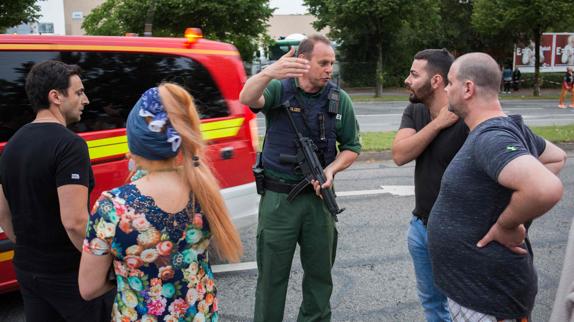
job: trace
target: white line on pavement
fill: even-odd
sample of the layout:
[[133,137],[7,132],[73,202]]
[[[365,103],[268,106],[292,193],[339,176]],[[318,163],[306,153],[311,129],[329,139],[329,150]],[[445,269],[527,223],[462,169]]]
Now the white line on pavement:
[[380,185],[381,189],[371,190],[349,191],[337,192],[337,196],[343,197],[350,196],[372,195],[381,194],[385,194],[385,193],[394,195],[399,196],[410,196],[414,195],[414,185],[385,185],[381,187]]
[[[377,194],[384,194],[386,193],[399,196],[409,196],[414,195],[414,186],[410,185],[385,185],[380,187],[382,189],[370,190],[350,191],[338,192],[336,195],[340,197],[351,196],[372,195]],[[233,264],[228,264],[212,265],[212,273],[218,273],[233,272],[253,270],[257,269],[257,264],[254,260],[249,262],[245,262]]]
[[228,264],[212,265],[212,272],[215,273],[231,272],[248,270],[252,270],[257,269],[257,264],[254,260],[250,262],[245,262],[233,264]]

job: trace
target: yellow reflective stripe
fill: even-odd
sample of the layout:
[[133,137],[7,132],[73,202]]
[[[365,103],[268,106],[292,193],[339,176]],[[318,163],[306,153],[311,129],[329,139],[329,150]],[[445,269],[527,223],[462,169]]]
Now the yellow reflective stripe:
[[[90,157],[91,159],[95,159],[113,156],[128,153],[127,135],[113,137],[87,141]],[[235,118],[233,119],[199,124],[202,132],[202,136],[204,140],[211,140],[236,136],[245,118]]]
[[[89,151],[90,159],[97,159],[116,155],[125,154],[129,151],[127,141],[123,140],[126,142],[110,145],[104,145],[92,147],[89,147]],[[123,136],[124,140],[127,137]]]
[[204,140],[211,140],[220,138],[236,136],[242,124],[243,124],[244,118],[237,118],[233,119],[200,124],[201,133]]
[[124,154],[128,152],[127,139],[127,135],[113,137],[100,139],[87,141],[87,143],[89,150],[90,158],[95,159],[107,157],[117,155]]
[[124,136],[119,136],[101,139],[93,140],[88,141],[87,144],[89,148],[102,146],[107,145],[111,145],[121,143],[127,143],[127,136],[123,135]]
[[235,127],[239,127],[243,124],[244,118],[234,118],[234,119],[205,123],[200,124],[200,128],[202,132],[214,130],[224,128]]
[[0,50],[56,50],[79,51],[99,51],[134,52],[145,52],[158,53],[173,54],[177,53],[180,54],[189,53],[211,55],[222,55],[239,56],[238,51],[226,50],[192,49],[182,48],[160,47],[127,46],[93,45],[71,45],[49,44],[0,44]]
[[8,252],[4,252],[0,253],[0,262],[7,261],[12,259],[14,255],[14,251],[6,251]]
[[227,129],[215,130],[204,132],[202,132],[202,136],[204,140],[210,140],[228,137],[236,136],[239,130],[239,127],[236,128],[231,128]]

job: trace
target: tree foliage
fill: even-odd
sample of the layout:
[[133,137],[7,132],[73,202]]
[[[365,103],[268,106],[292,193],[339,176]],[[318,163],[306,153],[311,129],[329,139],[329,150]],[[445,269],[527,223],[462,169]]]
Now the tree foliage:
[[329,35],[340,44],[340,52],[345,60],[361,60],[373,63],[375,68],[376,88],[375,96],[379,96],[382,91],[383,79],[386,75],[384,66],[394,61],[393,51],[400,50],[398,44],[402,44],[398,36],[406,26],[405,20],[410,17],[414,25],[425,22],[429,22],[428,16],[414,14],[422,8],[433,10],[432,1],[424,0],[380,0],[375,2],[359,0],[340,1],[336,0],[305,0],[304,2],[309,8],[310,13],[318,18],[315,27],[321,29],[328,25],[331,30]]
[[0,32],[7,28],[16,26],[22,23],[27,23],[35,21],[39,17],[38,13],[40,9],[36,4],[36,0],[0,0]]
[[[542,33],[551,30],[568,26],[571,28],[574,26],[574,19],[571,13],[572,4],[572,0],[475,0],[472,18],[472,25],[482,34],[486,37],[491,38],[498,37],[506,40],[505,43],[510,48],[516,39],[533,39],[535,43],[535,48],[539,48]],[[539,51],[535,50],[535,77],[534,95],[538,97],[540,86],[540,70]]]
[[143,35],[146,21],[152,22],[152,35],[173,37],[182,36],[186,27],[198,27],[202,29],[205,38],[233,43],[239,50],[243,59],[250,61],[257,46],[257,41],[261,35],[265,34],[267,21],[272,13],[267,0],[222,0],[214,1],[192,0],[106,0],[87,16],[82,26],[89,35],[122,35],[129,32]]
[[[536,39],[535,35],[550,31],[573,31],[574,17],[571,13],[571,0],[473,0],[469,1],[449,0],[379,0],[374,2],[361,0],[305,0],[304,2],[309,8],[309,12],[317,17],[316,28],[331,27],[330,35],[339,45],[338,59],[352,65],[351,70],[359,70],[354,66],[364,66],[360,71],[362,77],[366,73],[373,73],[372,78],[377,80],[377,94],[380,93],[381,79],[398,86],[406,76],[414,54],[424,48],[446,48],[456,56],[473,51],[482,51],[491,54],[500,63],[508,63],[512,61],[514,43],[518,40],[531,38]],[[354,65],[346,62],[365,62],[361,65]]]

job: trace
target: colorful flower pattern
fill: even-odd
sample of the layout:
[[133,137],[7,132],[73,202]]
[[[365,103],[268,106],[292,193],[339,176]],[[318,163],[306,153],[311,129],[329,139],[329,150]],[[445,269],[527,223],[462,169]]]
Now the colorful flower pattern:
[[129,184],[103,193],[94,206],[88,225],[83,250],[97,256],[111,253],[114,257],[113,266],[117,281],[117,293],[112,313],[112,321],[218,321],[218,305],[212,271],[208,261],[207,249],[211,235],[207,221],[197,204],[174,214],[166,213],[156,206],[153,199],[140,193],[135,185]]

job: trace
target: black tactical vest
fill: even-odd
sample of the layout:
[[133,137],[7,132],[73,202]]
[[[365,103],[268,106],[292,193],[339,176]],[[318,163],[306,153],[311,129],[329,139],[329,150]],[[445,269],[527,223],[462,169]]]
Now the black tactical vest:
[[338,91],[338,87],[329,81],[319,97],[310,98],[298,93],[294,79],[281,80],[282,92],[280,101],[285,105],[271,108],[266,116],[269,120],[263,150],[263,168],[287,174],[296,175],[293,164],[279,162],[279,154],[295,155],[297,151],[296,146],[296,135],[291,127],[285,106],[289,107],[298,130],[302,135],[312,139],[318,148],[317,155],[323,167],[325,167],[336,159],[336,123],[337,113],[329,113],[329,104],[332,91]]

